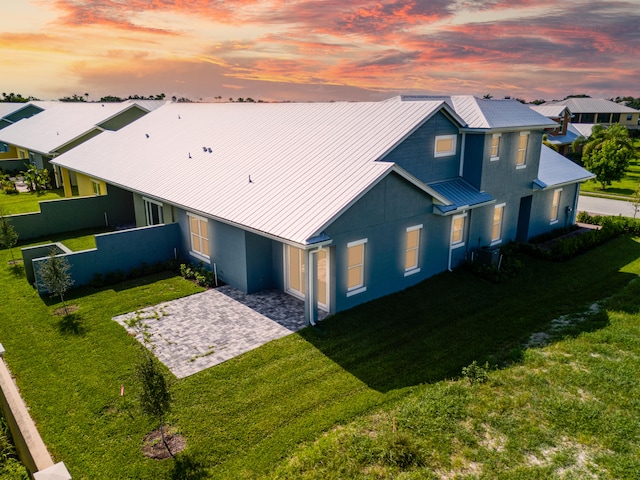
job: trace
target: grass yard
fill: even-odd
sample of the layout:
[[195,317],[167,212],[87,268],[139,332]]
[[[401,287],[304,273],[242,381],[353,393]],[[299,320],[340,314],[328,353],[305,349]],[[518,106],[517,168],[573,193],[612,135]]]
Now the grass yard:
[[620,181],[614,182],[603,192],[600,183],[592,180],[586,182],[581,185],[581,192],[597,194],[602,194],[626,197],[631,197],[638,187],[640,180],[640,139],[635,139],[634,144],[637,154],[636,159],[630,162],[630,166],[626,174]]
[[38,212],[40,211],[39,202],[47,200],[56,200],[65,198],[63,189],[48,190],[43,192],[23,192],[11,195],[0,193],[0,209],[4,215]]
[[[6,357],[49,449],[57,460],[64,460],[75,479],[388,478],[562,478],[633,478],[640,469],[640,370],[636,367],[640,351],[640,282],[629,283],[640,274],[640,242],[625,236],[563,264],[525,258],[525,268],[516,279],[496,286],[462,271],[439,275],[415,287],[326,319],[319,327],[288,336],[218,366],[173,383],[175,402],[168,423],[187,439],[187,448],[174,460],[147,460],[140,451],[142,439],[155,426],[140,414],[132,375],[138,343],[110,318],[115,315],[199,291],[192,283],[168,274],[127,282],[108,289],[78,289],[68,300],[81,308],[66,320],[52,315],[57,303],[39,297],[26,282],[20,268],[8,268],[9,252],[0,250],[0,281],[6,299],[0,305],[0,340],[7,350]],[[547,329],[551,320],[588,309],[592,303],[614,295],[603,311],[566,330],[549,347],[523,350],[522,345],[532,333]],[[485,383],[470,385],[459,373],[474,360],[500,366]],[[119,397],[120,385],[125,385],[125,397]]]

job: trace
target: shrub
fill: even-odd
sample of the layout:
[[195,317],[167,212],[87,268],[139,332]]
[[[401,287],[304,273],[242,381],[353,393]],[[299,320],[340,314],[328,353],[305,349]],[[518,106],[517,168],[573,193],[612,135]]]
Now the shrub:
[[463,367],[462,372],[462,376],[472,385],[479,383],[485,383],[488,379],[490,369],[488,361],[484,365],[480,365],[474,360],[469,366]]
[[212,288],[217,285],[214,273],[210,270],[206,269],[200,261],[197,267],[189,264],[181,264],[179,268],[180,274],[184,279],[194,280],[197,285],[206,288]]

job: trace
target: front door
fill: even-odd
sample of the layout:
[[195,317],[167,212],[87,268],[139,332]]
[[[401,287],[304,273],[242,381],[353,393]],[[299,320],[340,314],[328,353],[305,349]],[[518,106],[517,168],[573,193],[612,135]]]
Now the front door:
[[[285,245],[285,254],[286,264],[285,268],[286,274],[286,291],[295,296],[304,299],[306,290],[305,273],[305,259],[303,250],[293,246]],[[318,275],[317,279],[318,293],[318,306],[324,310],[328,311],[329,265],[328,249],[321,249],[314,255],[317,255],[317,269]]]

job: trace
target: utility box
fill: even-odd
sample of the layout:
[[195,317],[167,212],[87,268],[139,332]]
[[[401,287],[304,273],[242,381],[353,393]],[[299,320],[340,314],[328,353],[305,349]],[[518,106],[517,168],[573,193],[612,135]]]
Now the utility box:
[[500,255],[500,251],[499,247],[481,247],[477,252],[477,260],[480,264],[497,266],[499,263]]

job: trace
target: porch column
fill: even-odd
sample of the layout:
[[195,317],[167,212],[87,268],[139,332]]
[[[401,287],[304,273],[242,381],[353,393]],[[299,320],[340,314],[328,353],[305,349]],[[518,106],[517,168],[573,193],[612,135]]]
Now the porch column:
[[318,275],[317,258],[317,250],[304,250],[305,262],[305,279],[306,283],[305,294],[305,322],[307,326],[311,325],[315,325],[318,319],[318,290],[317,279]]
[[62,180],[65,198],[69,198],[72,197],[72,189],[69,172],[67,168],[60,167],[61,180]]

